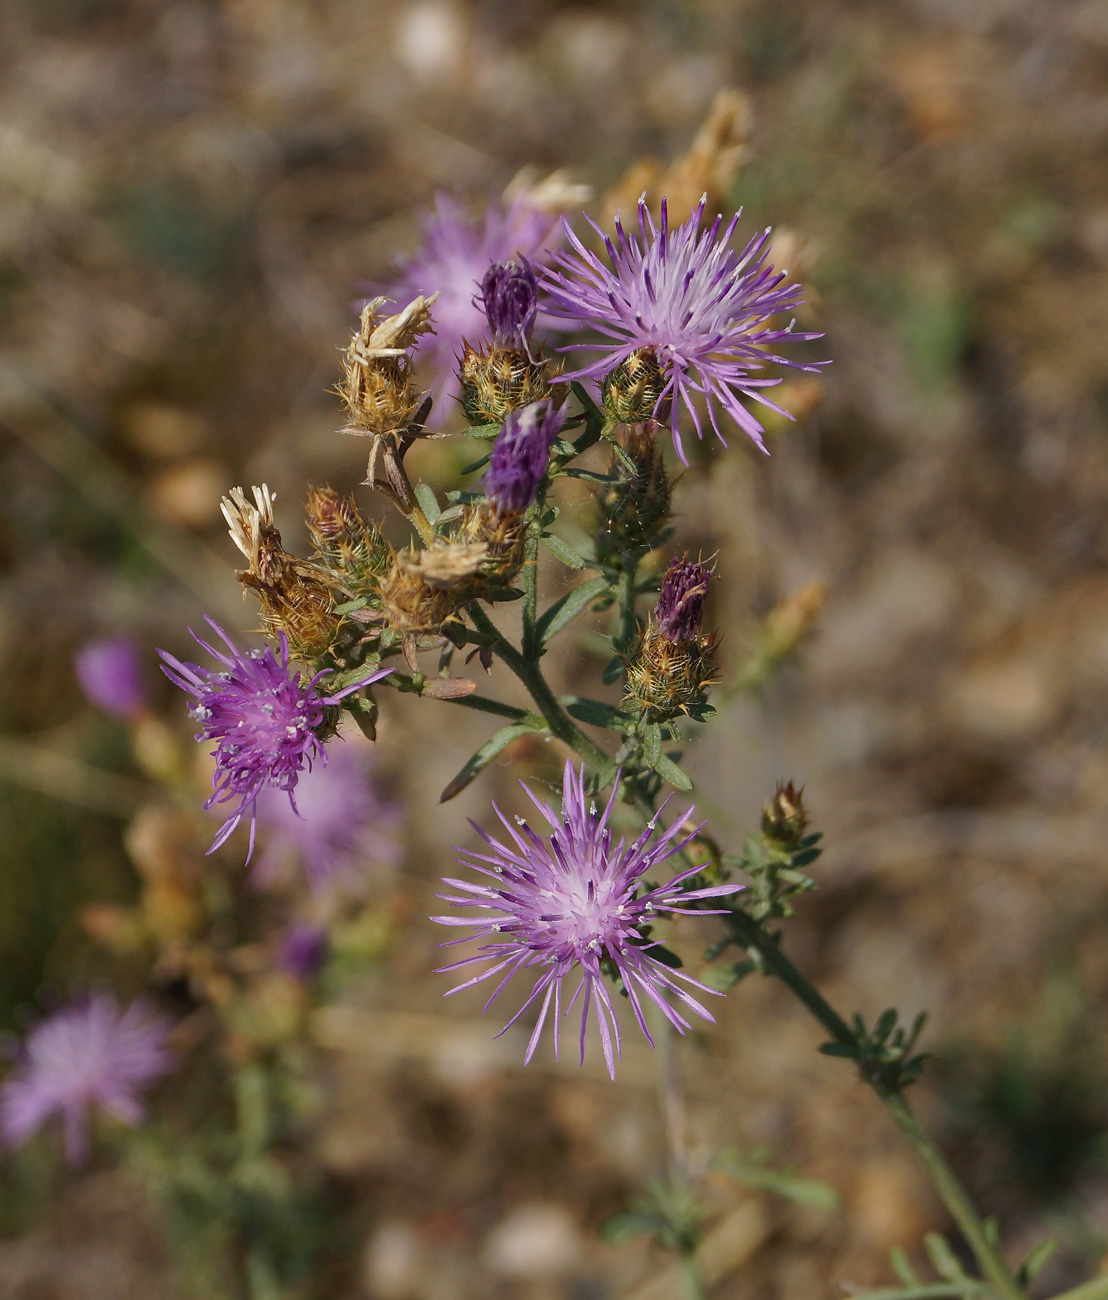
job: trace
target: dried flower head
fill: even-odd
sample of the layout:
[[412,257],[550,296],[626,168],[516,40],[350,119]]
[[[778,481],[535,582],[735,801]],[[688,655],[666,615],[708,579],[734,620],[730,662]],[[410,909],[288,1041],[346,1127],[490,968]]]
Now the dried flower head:
[[277,789],[262,790],[258,800],[258,816],[264,841],[252,879],[262,886],[272,886],[284,879],[291,866],[302,869],[313,892],[320,893],[333,886],[356,885],[375,867],[391,867],[399,861],[400,806],[383,797],[375,779],[370,746],[353,741],[330,747],[328,763],[303,772],[297,785],[295,809]]
[[338,630],[339,620],[333,612],[332,595],[320,580],[314,567],[299,560],[285,550],[273,516],[273,495],[266,484],[252,487],[253,504],[248,501],[241,487],[231,488],[229,496],[222,499],[221,510],[229,526],[229,534],[248,562],[250,568],[237,574],[243,586],[254,591],[259,598],[264,632],[272,638],[284,633],[294,656],[307,659],[318,658],[329,649]]
[[279,658],[270,647],[243,654],[213,619],[206,620],[227,646],[227,653],[218,650],[193,633],[195,640],[223,667],[213,671],[158,650],[166,677],[195,699],[189,715],[200,724],[197,741],[215,740],[213,790],[204,807],[237,799],[237,805],[212,842],[209,853],[223,844],[248,812],[251,826],[248,860],[254,849],[257,796],[268,786],[283,791],[295,809],[294,791],[301,773],[316,760],[327,762],[322,745],[328,731],[325,706],[337,704],[348,695],[386,676],[392,669],[371,670],[359,680],[328,696],[316,688],[330,670],[324,670],[306,681],[298,671],[290,673],[288,644],[283,634],[279,639]]
[[495,347],[515,349],[528,354],[538,308],[538,284],[533,268],[526,257],[521,256],[518,260],[492,263],[480,283],[480,298]]
[[[529,797],[552,830],[543,838],[521,819],[514,823],[496,808],[510,841],[502,842],[475,826],[488,849],[465,855],[459,861],[487,878],[488,884],[446,878],[456,893],[440,895],[448,904],[484,913],[477,917],[449,915],[433,918],[446,926],[474,928],[471,938],[484,939],[477,954],[441,968],[451,972],[479,962],[491,965],[450,992],[457,992],[499,975],[486,1009],[518,971],[535,970],[539,973],[522,1007],[511,1017],[505,1030],[536,1002],[540,1012],[524,1058],[530,1061],[552,1006],[555,1052],[557,1058],[559,1021],[580,1002],[580,1055],[583,1063],[589,1012],[593,1009],[609,1074],[614,1078],[614,1061],[620,1050],[620,1035],[606,973],[619,979],[641,1030],[653,1045],[643,1001],[652,1002],[681,1033],[691,1026],[666,997],[671,994],[682,1006],[711,1021],[712,1015],[676,981],[708,993],[714,991],[655,957],[648,929],[657,916],[695,910],[687,904],[738,892],[738,883],[683,891],[682,886],[700,871],[699,865],[681,872],[664,885],[646,890],[641,881],[682,850],[697,832],[684,832],[688,813],[655,838],[654,822],[631,843],[614,839],[609,822],[617,798],[618,782],[601,813],[585,794],[584,769],[576,772],[567,760],[563,782],[563,807],[560,815],[528,790]],[[565,979],[578,972],[577,988],[566,998]]]
[[655,612],[659,630],[669,641],[678,642],[698,639],[700,635],[711,570],[708,564],[690,561],[687,556],[672,559],[665,575]]
[[147,693],[141,658],[134,642],[125,636],[86,642],[74,656],[74,670],[81,689],[88,700],[105,711],[124,718],[135,717],[147,708]]
[[557,216],[535,203],[531,190],[525,188],[509,201],[490,200],[483,218],[471,219],[459,201],[441,192],[436,198],[435,208],[423,216],[423,240],[414,253],[400,264],[387,292],[398,299],[433,293],[439,294],[436,313],[437,332],[433,340],[422,339],[416,355],[430,364],[434,372],[432,388],[436,401],[459,392],[454,368],[465,339],[479,340],[486,330],[485,309],[475,297],[490,265],[519,258],[538,259],[557,228]]
[[343,356],[345,383],[339,391],[348,411],[349,423],[343,432],[371,436],[397,433],[410,425],[425,396],[414,384],[408,353],[419,337],[433,332],[430,309],[438,295],[433,293],[429,296],[417,295],[401,312],[382,317],[378,313],[388,299],[378,297],[366,302],[362,309],[359,326]]
[[565,418],[564,412],[549,402],[537,402],[513,411],[508,416],[494,444],[485,480],[486,499],[502,514],[521,514],[531,505],[548,468],[550,449],[559,434]]
[[175,1067],[165,1045],[170,1026],[138,1001],[121,1012],[115,998],[100,992],[79,1003],[56,1012],[30,1031],[13,1072],[0,1091],[0,1129],[8,1146],[21,1146],[55,1113],[63,1118],[66,1154],[70,1163],[79,1163],[88,1155],[88,1113],[95,1105],[126,1125],[135,1126],[145,1117],[138,1095],[159,1077]]
[[703,434],[695,396],[703,395],[713,429],[724,444],[718,412],[721,406],[763,451],[762,426],[740,399],[745,396],[780,411],[761,391],[781,381],[752,375],[769,362],[815,372],[827,363],[799,364],[777,353],[780,342],[810,340],[821,336],[770,327],[772,317],[802,304],[802,289],[766,261],[769,230],[755,236],[739,254],[730,245],[738,214],[721,233],[722,217],[701,232],[704,199],[683,225],[671,232],[664,198],[657,228],[644,200],[638,206],[638,233],[627,234],[617,218],[614,241],[589,220],[603,240],[609,266],[564,226],[572,248],[554,256],[554,268],[543,274],[550,318],[568,326],[591,325],[606,341],[572,345],[562,350],[589,349],[602,353],[597,359],[559,379],[602,378],[642,348],[653,348],[667,380],[652,413],[657,416],[670,404],[670,429],[678,455],[686,460],[679,431],[680,409],[688,410],[699,438]]

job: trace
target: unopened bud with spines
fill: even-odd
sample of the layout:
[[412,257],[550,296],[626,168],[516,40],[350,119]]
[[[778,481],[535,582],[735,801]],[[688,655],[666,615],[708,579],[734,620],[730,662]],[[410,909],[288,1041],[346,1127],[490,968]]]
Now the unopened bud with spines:
[[387,571],[391,561],[391,553],[376,527],[363,518],[353,500],[328,487],[311,487],[308,492],[306,519],[309,534],[315,547],[320,566],[353,596],[367,595],[366,588],[374,586],[374,580]]
[[546,397],[549,388],[548,365],[531,353],[531,339],[537,314],[538,292],[536,275],[525,257],[513,262],[493,263],[482,279],[478,300],[484,309],[491,336],[491,344],[477,349],[464,341],[459,373],[464,413],[472,423],[501,423],[510,412]]
[[711,573],[708,565],[683,558],[671,561],[655,611],[626,660],[626,697],[638,705],[648,719],[660,722],[675,718],[678,714],[701,715],[707,706],[707,689],[716,678],[715,655],[718,639],[715,634],[702,632],[704,605]]
[[651,549],[669,517],[671,487],[661,446],[656,436],[658,425],[652,420],[626,425],[618,438],[627,458],[613,453],[607,473],[612,481],[602,490],[598,500],[597,557],[602,562],[616,565],[624,552],[634,549]]
[[787,848],[796,848],[803,838],[808,819],[803,803],[803,788],[797,789],[793,782],[779,783],[773,800],[763,806],[762,827],[765,836]]

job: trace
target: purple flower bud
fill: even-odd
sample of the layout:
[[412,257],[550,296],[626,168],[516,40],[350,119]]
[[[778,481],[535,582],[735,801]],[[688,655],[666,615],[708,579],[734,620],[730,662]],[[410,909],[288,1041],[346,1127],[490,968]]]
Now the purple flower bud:
[[527,258],[521,255],[518,261],[493,263],[483,277],[479,296],[496,346],[528,351],[537,313],[538,293],[536,276]]
[[307,982],[318,973],[326,955],[328,937],[326,931],[319,927],[308,923],[300,923],[290,927],[283,936],[278,951],[277,961],[281,969],[296,979]]
[[671,642],[692,641],[699,637],[711,572],[708,565],[675,557],[671,562],[664,579],[655,612],[659,628],[663,636]]
[[121,717],[133,717],[145,709],[147,702],[145,678],[138,649],[128,637],[90,641],[78,650],[74,658],[74,669],[81,689],[88,700],[105,711]]
[[0,1129],[8,1146],[18,1147],[28,1140],[53,1113],[62,1115],[67,1159],[73,1164],[81,1163],[88,1151],[87,1125],[89,1109],[97,1106],[125,1124],[135,1127],[145,1116],[137,1095],[175,1065],[165,1046],[170,1027],[167,1021],[154,1017],[140,1001],[121,1011],[111,994],[101,993],[56,1012],[30,1031],[13,1072],[0,1090]]
[[533,502],[539,485],[547,471],[550,448],[560,432],[565,417],[561,409],[554,409],[548,401],[542,401],[518,408],[509,413],[493,447],[485,480],[486,497],[502,513],[523,513]]

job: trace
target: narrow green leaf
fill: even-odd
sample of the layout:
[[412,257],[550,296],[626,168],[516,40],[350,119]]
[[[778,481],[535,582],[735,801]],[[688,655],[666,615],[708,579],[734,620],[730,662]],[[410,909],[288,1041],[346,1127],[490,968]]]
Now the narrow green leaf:
[[858,1048],[847,1044],[836,1042],[829,1042],[820,1045],[818,1049],[820,1053],[833,1057],[853,1059],[858,1059]]
[[367,597],[362,597],[334,606],[333,611],[336,614],[342,616],[363,608],[369,603]]
[[559,701],[573,718],[588,724],[624,732],[631,723],[631,719],[612,705],[599,701],[577,696],[562,696]]
[[616,656],[609,660],[602,673],[602,682],[607,685],[614,683],[622,676],[624,669],[624,664],[620,657]]
[[1025,1284],[1033,1279],[1045,1266],[1055,1253],[1058,1244],[1055,1239],[1048,1239],[1030,1252],[1019,1268],[1017,1276],[1021,1284]]
[[491,422],[467,427],[463,432],[469,437],[480,440],[488,440],[495,439],[499,433],[502,426],[499,422]]
[[603,577],[597,577],[577,586],[546,609],[536,622],[536,633],[540,644],[544,644],[564,628],[594,599],[606,591],[608,587],[608,580]]
[[954,1282],[963,1280],[966,1276],[965,1272],[946,1239],[940,1234],[931,1232],[924,1235],[924,1245],[932,1265],[940,1276],[949,1281]]
[[680,791],[687,792],[693,790],[693,783],[690,777],[666,755],[662,754],[654,765],[654,770],[666,781]]
[[803,867],[812,863],[820,856],[822,851],[818,848],[812,848],[793,855],[791,859],[792,863],[795,867]]
[[542,540],[551,553],[569,567],[576,569],[581,569],[587,564],[586,560],[580,556],[565,542],[554,534],[544,534]]
[[536,729],[528,723],[516,723],[503,728],[473,754],[453,779],[449,782],[440,795],[440,802],[447,802],[458,794],[511,742],[523,735],[534,733]]
[[920,1285],[920,1279],[911,1264],[905,1251],[899,1246],[894,1246],[890,1251],[890,1263],[899,1280],[907,1286],[916,1286]]
[[651,768],[655,769],[662,756],[661,746],[662,742],[661,729],[657,723],[648,723],[643,732],[644,752],[644,759]]
[[895,1008],[888,1008],[879,1018],[874,1028],[873,1037],[877,1043],[882,1044],[886,1041],[897,1023],[897,1012]]
[[426,483],[420,482],[415,485],[414,492],[421,508],[429,523],[434,524],[441,512],[439,503],[433,490]]

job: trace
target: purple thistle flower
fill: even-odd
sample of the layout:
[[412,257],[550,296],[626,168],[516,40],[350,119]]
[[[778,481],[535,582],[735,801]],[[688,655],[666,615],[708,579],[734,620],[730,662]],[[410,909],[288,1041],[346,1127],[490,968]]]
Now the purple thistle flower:
[[318,758],[321,765],[327,763],[320,734],[325,719],[324,706],[338,703],[347,695],[386,676],[393,669],[379,669],[332,695],[321,695],[315,687],[331,670],[325,669],[306,681],[298,671],[290,673],[288,644],[283,632],[279,638],[280,658],[269,648],[242,653],[213,619],[206,620],[231,652],[223,653],[192,633],[197,642],[223,666],[223,671],[213,671],[158,650],[166,677],[196,700],[189,716],[201,724],[196,740],[216,740],[213,792],[204,808],[238,798],[238,805],[217,834],[208,852],[221,847],[248,811],[252,823],[247,861],[252,857],[256,830],[256,802],[262,790],[272,786],[286,793],[295,810],[294,790],[301,775]]
[[523,513],[534,500],[537,489],[547,471],[551,446],[557,438],[565,419],[564,411],[545,400],[512,410],[507,416],[493,446],[484,485],[487,499],[494,504],[500,513]]
[[553,255],[554,269],[544,271],[543,286],[551,303],[546,309],[551,319],[567,326],[589,325],[610,341],[569,345],[563,351],[585,348],[603,352],[599,359],[557,377],[559,382],[602,377],[644,346],[654,349],[667,381],[654,409],[662,414],[670,402],[670,428],[678,456],[687,463],[679,432],[680,408],[689,410],[698,438],[703,434],[693,394],[703,393],[713,429],[726,446],[717,415],[721,405],[763,452],[762,426],[739,398],[749,397],[784,415],[789,415],[759,391],[779,383],[779,379],[750,377],[768,361],[815,373],[829,362],[800,364],[777,354],[776,346],[783,341],[810,341],[822,335],[767,328],[768,318],[802,304],[802,288],[766,261],[769,228],[752,238],[740,254],[729,245],[740,214],[720,233],[722,217],[717,216],[707,231],[700,232],[705,198],[680,228],[670,231],[666,202],[663,198],[658,229],[643,199],[638,206],[638,233],[627,234],[617,218],[615,242],[587,218],[602,237],[610,269],[564,225],[572,249]]
[[[529,797],[553,830],[544,840],[522,819],[515,824],[493,805],[512,843],[503,843],[474,825],[489,851],[466,854],[460,861],[488,878],[488,884],[445,878],[445,883],[462,892],[439,895],[449,904],[485,911],[483,917],[441,916],[432,919],[444,925],[476,928],[473,938],[487,939],[477,954],[439,969],[450,972],[486,960],[492,965],[449,992],[455,993],[495,976],[502,976],[485,1006],[489,1006],[518,971],[538,968],[539,974],[525,1002],[501,1033],[541,998],[539,1016],[526,1051],[525,1064],[533,1055],[552,1004],[554,1048],[557,1060],[559,1020],[581,1002],[580,1053],[583,1064],[588,1016],[593,1006],[608,1072],[614,1079],[614,1056],[620,1053],[619,1028],[602,964],[619,975],[638,1024],[653,1046],[644,1011],[643,998],[654,1004],[681,1033],[691,1026],[667,1000],[666,993],[706,1020],[714,1017],[675,980],[706,992],[716,992],[651,955],[655,945],[641,933],[661,913],[693,912],[690,902],[736,893],[743,887],[737,883],[684,891],[679,887],[703,868],[691,867],[661,886],[639,893],[644,875],[655,870],[685,847],[698,832],[681,833],[684,816],[654,840],[654,822],[631,843],[613,842],[609,821],[618,791],[618,781],[602,813],[585,796],[583,767],[577,774],[568,760],[564,771],[562,816],[528,790]],[[579,968],[581,980],[563,1008],[565,978]]]
[[87,1119],[94,1104],[129,1126],[138,1125],[145,1116],[137,1095],[157,1078],[174,1068],[174,1062],[164,1045],[170,1029],[168,1022],[152,1016],[148,1007],[137,1001],[121,1013],[113,996],[102,992],[53,1014],[30,1032],[11,1075],[0,1090],[0,1129],[8,1146],[16,1147],[27,1141],[54,1112],[63,1116],[66,1156],[72,1165],[81,1162],[88,1154]]
[[366,750],[353,740],[330,749],[330,761],[303,772],[296,787],[296,805],[294,809],[278,788],[266,787],[258,796],[258,816],[265,834],[263,849],[253,874],[254,881],[263,886],[276,882],[291,858],[302,865],[313,892],[321,892],[331,885],[359,879],[371,864],[387,866],[397,863],[402,849],[397,836],[400,807],[383,799],[374,786]]
[[74,656],[74,668],[81,690],[90,702],[107,712],[126,718],[134,717],[144,711],[148,702],[142,662],[136,645],[127,636],[86,642]]
[[435,208],[423,215],[423,241],[414,253],[399,264],[394,279],[378,290],[398,302],[408,302],[420,294],[440,293],[434,309],[435,333],[421,336],[413,352],[430,363],[436,374],[433,386],[436,401],[459,392],[455,366],[465,338],[475,342],[486,334],[487,322],[481,301],[475,298],[491,264],[510,261],[520,256],[537,259],[557,228],[558,217],[535,206],[524,193],[507,203],[494,199],[489,202],[483,219],[470,219],[461,202],[446,193],[437,194]]
[[308,981],[318,973],[325,959],[328,943],[328,933],[321,927],[306,923],[292,925],[285,933],[280,943],[277,958],[279,967],[294,978],[301,981]]
[[662,635],[673,643],[696,640],[700,634],[711,571],[707,564],[674,557],[667,570],[656,607],[655,614]]
[[493,263],[481,280],[479,296],[496,346],[521,350],[530,354],[530,342],[537,314],[538,294],[537,280],[533,269],[526,257],[522,256],[517,261]]

